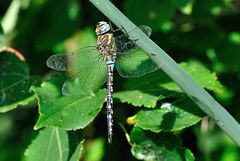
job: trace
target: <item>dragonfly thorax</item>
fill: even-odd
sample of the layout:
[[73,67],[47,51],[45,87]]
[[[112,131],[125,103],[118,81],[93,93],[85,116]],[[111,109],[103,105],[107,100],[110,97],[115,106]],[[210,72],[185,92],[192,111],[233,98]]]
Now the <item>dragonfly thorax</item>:
[[106,62],[111,60],[111,61],[115,62],[116,56],[116,47],[115,40],[113,34],[114,33],[107,33],[103,35],[98,35],[97,40],[97,48],[104,60]]

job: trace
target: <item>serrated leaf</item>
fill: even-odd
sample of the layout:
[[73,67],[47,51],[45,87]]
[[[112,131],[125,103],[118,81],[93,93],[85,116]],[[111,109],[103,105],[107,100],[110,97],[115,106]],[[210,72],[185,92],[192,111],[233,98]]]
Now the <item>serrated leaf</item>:
[[189,98],[180,98],[180,100],[178,100],[174,103],[163,103],[160,107],[152,109],[144,109],[139,111],[135,116],[135,120],[136,126],[143,128],[141,129],[149,130],[154,132],[167,131],[171,131],[180,130],[182,129],[193,125],[200,121],[204,114]]
[[[178,98],[184,96],[183,91],[179,88],[177,84],[172,81],[163,71],[159,70],[139,78],[128,79],[124,85],[124,89],[127,91],[118,92],[113,96],[118,99],[122,102],[126,102],[134,106],[155,107],[158,100],[163,99],[167,97],[173,97]],[[191,61],[187,63],[181,63],[180,65],[194,80],[198,82],[201,86],[218,93],[223,93],[223,88],[219,81],[218,81],[215,73],[212,73],[199,63],[195,61]]]
[[[127,17],[134,20],[136,24],[142,24],[142,20],[144,19],[145,20],[144,23],[149,25],[154,30],[158,30],[162,24],[166,22],[175,15],[176,7],[176,5],[174,1],[148,1],[148,3],[147,4],[145,0],[127,0],[124,4],[124,6]],[[144,12],[143,10],[144,8]]]
[[60,76],[53,76],[51,80],[47,81],[40,86],[42,87],[36,88],[32,88],[37,95],[39,105],[39,109],[40,115],[37,123],[35,126],[35,130],[44,126],[55,126],[63,128],[69,130],[81,129],[88,125],[97,115],[100,111],[103,105],[106,95],[106,90],[100,90],[96,93],[89,93],[89,91],[85,91],[79,88],[75,88],[76,91],[78,91],[78,95],[68,96],[63,96],[61,92],[61,88],[64,81]]
[[215,73],[212,73],[205,67],[200,63],[195,61],[190,61],[186,63],[181,63],[180,65],[191,77],[194,80],[198,83],[203,87],[207,89],[218,93],[222,93],[223,91],[223,87],[220,82],[219,82]]
[[[60,161],[78,161],[80,157],[80,155],[79,154],[77,155],[76,153],[80,153],[83,145],[83,141],[79,135],[77,141],[76,139],[74,143],[70,140],[71,138],[65,130],[58,128],[46,128],[42,130],[41,130],[39,134],[36,138],[31,144],[25,152],[24,158],[25,156],[25,161],[55,161],[53,160]],[[71,144],[77,144],[76,148],[75,149],[71,149]]]
[[138,107],[142,106],[150,108],[152,108],[156,106],[156,103],[158,99],[158,97],[138,90],[133,90],[129,91],[123,91],[114,93],[114,97],[115,99],[119,99],[122,103],[128,103],[133,105],[134,106],[138,106]]
[[[159,94],[168,95],[170,91],[180,93],[182,93],[182,91],[177,85],[177,84],[172,81],[166,74],[161,71],[158,71],[147,75],[140,78],[128,79],[124,86],[125,89],[131,90],[135,90],[137,89],[142,91],[146,93],[150,93],[154,92]],[[197,82],[203,87],[213,91],[215,92],[219,92],[221,93],[223,91],[222,86],[218,80],[215,74],[216,73],[212,73],[199,63],[195,61],[191,61],[187,63],[181,63],[180,66]]]
[[32,85],[36,85],[40,83],[40,78],[35,76],[30,76],[29,73],[29,69],[25,61],[22,60],[13,53],[2,51],[0,54],[0,112],[6,112],[15,108],[20,105],[25,105],[34,100],[35,98],[34,93],[29,91],[29,89]]
[[194,157],[190,150],[187,149],[182,147],[181,142],[179,138],[170,133],[161,133],[157,134],[146,131],[141,130],[140,128],[134,127],[130,135],[132,147],[131,150],[132,154],[138,159],[140,160],[153,161],[158,161],[162,160],[169,161],[193,161]]

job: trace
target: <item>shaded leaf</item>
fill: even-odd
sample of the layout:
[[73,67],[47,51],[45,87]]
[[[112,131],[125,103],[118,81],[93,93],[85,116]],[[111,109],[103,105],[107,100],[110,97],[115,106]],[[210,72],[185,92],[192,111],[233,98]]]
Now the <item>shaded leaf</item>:
[[[178,35],[177,36],[175,43],[176,43],[176,47],[181,49],[183,48],[187,49],[187,51],[192,53],[196,55],[201,55],[205,54],[206,50],[210,49],[208,48],[213,48],[217,46],[223,41],[225,42],[224,31],[216,26],[210,26],[198,27],[194,27],[194,26],[194,24],[190,24],[188,25],[190,26],[182,27],[183,32],[185,30],[191,30],[187,32],[186,31]],[[193,29],[190,28],[193,27],[195,28]]]
[[22,59],[22,54],[20,58],[13,54],[15,53],[13,53],[8,52],[4,51],[0,53],[0,112],[5,112],[13,109],[20,105],[25,105],[34,100],[35,98],[34,93],[29,91],[29,88],[33,85],[38,85],[40,81],[39,77],[29,75],[29,69],[25,61],[19,59]]
[[68,160],[71,161],[79,161],[80,157],[82,156],[83,146],[84,140],[83,140],[81,135],[77,132],[70,132],[72,131],[68,132],[69,143],[70,149]]
[[[44,50],[48,49],[54,45],[55,45],[69,36],[73,33],[81,22],[80,14],[81,6],[77,2],[76,0],[70,1],[64,0],[58,2],[58,7],[55,7],[56,4],[55,1],[46,1],[39,11],[39,12],[36,17],[45,17],[48,19],[44,19],[41,28],[39,28],[38,35],[35,39],[36,48],[40,50]],[[51,10],[48,9],[51,8]]]
[[167,131],[171,131],[180,130],[182,129],[193,125],[200,121],[204,114],[189,98],[187,98],[178,100],[174,103],[163,103],[160,107],[152,109],[144,109],[139,111],[135,116],[135,120],[136,126],[143,128],[141,129],[149,130],[154,132]]
[[194,6],[193,4],[193,9],[192,16],[195,18],[207,19],[212,18],[212,17],[221,13],[221,10],[223,10],[225,6],[225,2],[227,1],[222,0],[210,1],[206,0],[202,0],[200,1],[195,1]]
[[[83,144],[83,138],[82,140],[80,136],[77,137],[80,138],[73,143],[77,144],[76,149],[71,149],[70,145],[72,144],[71,140],[69,139],[71,138],[65,130],[58,128],[46,128],[42,130],[41,130],[39,134],[31,144],[25,152],[25,156],[24,156],[26,161],[44,161],[42,160],[49,161],[54,161],[52,160],[61,161],[78,161],[81,155],[76,153],[81,153]],[[70,151],[72,150],[76,151],[74,152]],[[70,154],[73,153],[73,155]]]
[[[136,24],[142,24],[142,20],[144,19],[145,20],[144,23],[149,25],[154,30],[155,30],[159,29],[161,25],[169,20],[173,17],[175,13],[176,7],[175,1],[148,1],[147,4],[145,0],[127,0],[124,4],[125,12],[128,18],[133,19]],[[144,8],[144,12],[140,12],[143,10]]]
[[177,137],[170,133],[161,133],[157,134],[146,131],[141,130],[140,128],[134,127],[130,135],[132,147],[131,150],[132,154],[138,159],[140,160],[153,161],[158,161],[162,160],[169,161],[193,161],[194,157],[190,150],[187,149],[182,147],[181,142],[178,137]]
[[40,115],[37,123],[35,126],[36,129],[40,128],[44,126],[55,126],[63,128],[69,130],[83,128],[89,124],[97,115],[100,111],[103,105],[105,98],[106,94],[105,90],[100,90],[96,93],[90,93],[90,92],[75,86],[72,90],[76,89],[76,95],[72,96],[63,96],[61,92],[61,88],[64,81],[60,76],[53,76],[51,80],[49,80],[44,83],[38,89],[37,87],[33,88],[34,91],[37,95],[38,100],[39,104],[39,109]]
[[240,58],[239,53],[240,47],[240,43],[230,39],[230,37],[226,40],[225,38],[222,42],[216,49],[216,53],[218,58],[220,62],[224,64],[224,70],[226,70],[233,71],[231,70],[239,71],[240,69]]

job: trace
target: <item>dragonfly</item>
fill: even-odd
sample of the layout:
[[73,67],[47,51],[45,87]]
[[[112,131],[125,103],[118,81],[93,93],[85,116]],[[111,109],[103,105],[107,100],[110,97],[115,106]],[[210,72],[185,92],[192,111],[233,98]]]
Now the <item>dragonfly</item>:
[[[63,53],[50,56],[47,61],[47,66],[55,70],[62,71],[66,71],[70,73],[71,77],[64,83],[62,87],[62,91],[63,95],[71,95],[71,88],[72,84],[76,84],[87,89],[95,90],[99,89],[106,81],[107,94],[106,99],[107,131],[108,135],[108,142],[111,143],[112,141],[113,129],[113,97],[112,99],[113,91],[113,73],[115,66],[120,76],[128,78],[139,77],[156,70],[159,68],[143,51],[137,51],[136,41],[129,38],[128,34],[122,34],[118,36],[114,36],[114,31],[110,23],[103,21],[97,23],[95,30],[97,37],[97,44],[94,46],[90,46],[84,47],[72,52]],[[151,36],[151,27],[144,25],[137,27],[144,32],[147,36]]]

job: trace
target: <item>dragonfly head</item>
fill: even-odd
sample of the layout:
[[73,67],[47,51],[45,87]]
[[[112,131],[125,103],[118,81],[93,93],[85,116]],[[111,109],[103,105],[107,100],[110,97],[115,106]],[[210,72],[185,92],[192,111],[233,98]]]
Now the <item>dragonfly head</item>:
[[101,35],[106,33],[110,31],[111,31],[111,27],[110,24],[104,21],[101,21],[97,23],[95,32],[96,32],[97,35]]

